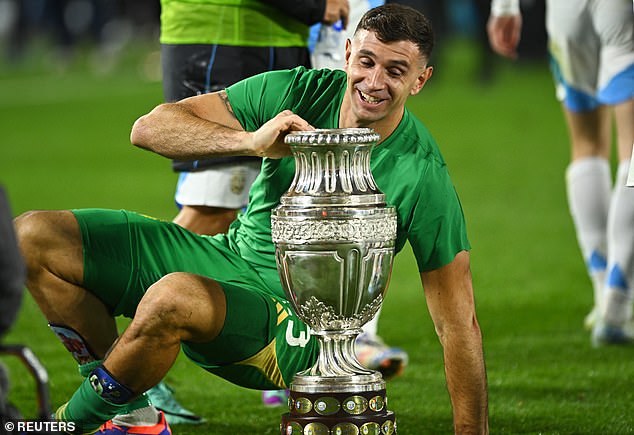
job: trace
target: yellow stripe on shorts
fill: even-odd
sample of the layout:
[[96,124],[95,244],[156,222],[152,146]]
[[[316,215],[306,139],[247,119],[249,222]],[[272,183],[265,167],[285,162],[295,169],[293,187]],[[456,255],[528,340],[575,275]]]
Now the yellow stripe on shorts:
[[270,343],[256,354],[251,357],[237,363],[235,364],[246,365],[254,367],[262,372],[268,380],[282,389],[287,388],[280,370],[277,363],[276,348],[276,341],[274,338]]

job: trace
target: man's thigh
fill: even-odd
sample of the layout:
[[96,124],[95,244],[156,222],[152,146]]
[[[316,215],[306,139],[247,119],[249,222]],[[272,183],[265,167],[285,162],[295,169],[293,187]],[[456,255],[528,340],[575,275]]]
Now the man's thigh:
[[215,237],[202,236],[186,230],[176,224],[121,210],[84,209],[73,211],[80,225],[84,255],[84,287],[100,299],[114,315],[133,317],[139,302],[148,288],[164,276],[173,272],[187,272],[208,277],[220,282],[234,282],[238,285],[255,290],[267,291],[266,286],[254,270],[237,253],[230,249],[227,239],[223,234]]
[[634,42],[631,37],[634,26],[631,3],[624,0],[613,1],[609,0],[559,1],[549,0],[547,10],[547,28],[549,36],[549,47],[555,79],[558,86],[558,96],[570,110],[576,112],[592,110],[600,104],[615,104],[631,98],[631,85],[634,72]]

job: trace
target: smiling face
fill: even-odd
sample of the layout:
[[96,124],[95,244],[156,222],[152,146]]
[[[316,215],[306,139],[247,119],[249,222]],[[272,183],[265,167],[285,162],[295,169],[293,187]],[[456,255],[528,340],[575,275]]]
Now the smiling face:
[[352,41],[348,41],[346,48],[346,64],[345,69],[348,75],[346,93],[342,104],[340,116],[340,127],[371,127],[385,138],[394,131],[403,116],[404,106],[408,96],[417,94],[432,74],[432,68],[428,67],[416,44],[410,41],[381,42],[374,32],[362,29],[355,33]]

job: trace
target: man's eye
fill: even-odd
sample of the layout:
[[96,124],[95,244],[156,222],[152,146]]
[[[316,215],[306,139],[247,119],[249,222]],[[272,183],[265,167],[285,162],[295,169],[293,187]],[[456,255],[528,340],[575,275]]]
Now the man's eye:
[[403,73],[401,70],[397,69],[389,69],[388,72],[391,75],[395,77],[400,77]]

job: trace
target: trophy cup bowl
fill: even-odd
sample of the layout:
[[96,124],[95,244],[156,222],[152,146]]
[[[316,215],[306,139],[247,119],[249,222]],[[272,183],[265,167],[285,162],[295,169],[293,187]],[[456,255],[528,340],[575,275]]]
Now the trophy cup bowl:
[[355,340],[363,325],[372,319],[381,306],[388,285],[392,267],[396,234],[396,210],[386,204],[384,194],[378,189],[370,169],[371,152],[380,136],[368,128],[319,130],[290,133],[286,138],[295,159],[295,175],[290,187],[271,214],[272,238],[276,247],[276,261],[282,285],[294,311],[318,339],[320,348],[318,359],[311,368],[296,374],[290,386],[289,412],[282,417],[281,435],[325,435],[392,434],[397,432],[394,413],[386,409],[385,383],[380,373],[363,367],[355,355]]

